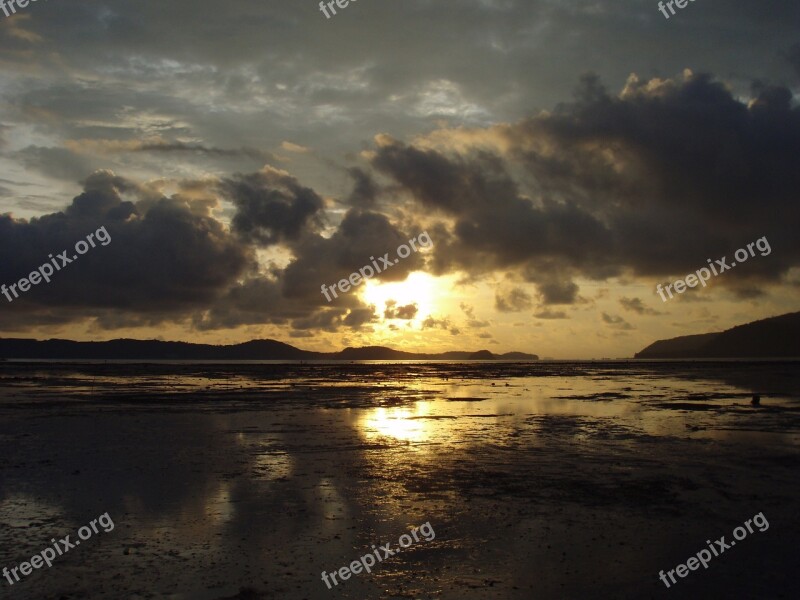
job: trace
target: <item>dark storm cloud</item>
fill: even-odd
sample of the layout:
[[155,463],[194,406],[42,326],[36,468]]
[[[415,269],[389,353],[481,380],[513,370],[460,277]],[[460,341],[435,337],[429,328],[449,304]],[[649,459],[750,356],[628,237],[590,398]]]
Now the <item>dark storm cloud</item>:
[[353,179],[354,183],[353,189],[346,202],[351,206],[368,209],[374,208],[380,191],[380,187],[369,172],[354,166],[347,171],[349,176]]
[[[9,258],[0,265],[0,282],[14,283],[49,260],[48,254],[74,248],[75,243],[102,226],[107,229],[112,242],[93,249],[53,277],[50,284],[41,284],[7,306],[2,319],[3,328],[11,330],[33,325],[55,325],[91,318],[100,329],[151,326],[168,321],[190,323],[200,331],[260,324],[287,325],[293,330],[360,330],[377,319],[374,307],[364,306],[355,294],[344,294],[329,306],[320,293],[320,284],[342,278],[370,261],[370,256],[392,252],[412,236],[400,232],[383,215],[352,209],[329,240],[313,232],[313,219],[321,207],[321,197],[287,174],[267,167],[261,171],[218,181],[180,181],[181,193],[166,198],[157,189],[102,170],[85,179],[82,191],[63,211],[24,221],[5,214],[0,219],[0,252]],[[261,244],[267,234],[288,244],[294,255],[287,269],[273,267],[258,273],[252,245],[209,215],[214,199],[190,199],[197,194],[204,196],[215,189],[240,202],[233,221],[243,231],[259,230],[257,235],[246,236]],[[413,255],[378,278],[400,280],[421,263],[420,255]],[[415,306],[397,308],[397,318],[408,318]],[[252,228],[244,228],[244,220],[255,221]],[[303,212],[310,205],[310,218]]]
[[[390,268],[384,268],[380,259],[388,252],[390,261],[395,257],[398,246],[406,243],[415,235],[399,230],[385,215],[353,208],[348,211],[337,229],[329,238],[318,235],[307,235],[292,246],[295,259],[286,267],[284,275],[284,293],[289,297],[314,297],[322,304],[328,304],[320,292],[322,284],[333,284],[368,265],[374,271],[373,259],[382,271],[375,273],[374,278],[379,281],[390,282],[404,281],[412,271],[424,269],[424,260],[421,254],[413,253]],[[352,304],[354,296],[352,292],[341,294],[332,303],[348,305]]]
[[[193,325],[200,330],[209,330],[235,328],[242,325],[261,324],[286,324],[292,320],[305,318],[314,311],[314,307],[303,306],[295,302],[289,302],[283,297],[280,281],[267,275],[261,275],[233,285],[226,293],[204,311],[193,316]],[[346,311],[340,311],[340,316]]]
[[308,317],[296,320],[291,323],[294,330],[319,330],[333,333],[344,327],[354,330],[360,330],[365,325],[378,319],[371,307],[358,308],[348,312],[342,309],[325,309],[317,312]]
[[[221,187],[230,198],[249,198],[253,201],[240,202],[232,223],[241,231],[244,218],[252,223],[254,212],[261,228],[278,234],[293,257],[284,269],[274,268],[235,286],[194,321],[197,327],[205,330],[235,327],[241,325],[269,324],[288,325],[294,329],[316,329],[333,332],[341,328],[359,329],[376,320],[375,308],[364,305],[355,292],[340,293],[329,302],[321,292],[322,285],[332,285],[367,266],[374,270],[373,258],[383,268],[380,258],[388,252],[391,261],[398,246],[407,243],[415,234],[399,230],[385,215],[354,208],[348,211],[330,238],[314,232],[314,218],[308,219],[305,226],[296,227],[291,236],[283,233],[287,228],[285,214],[302,212],[292,207],[299,199],[302,206],[316,206],[315,202],[305,202],[321,198],[312,190],[305,188],[287,174],[268,169],[257,174],[240,175],[234,180],[226,180]],[[387,268],[373,274],[377,281],[404,281],[412,271],[424,268],[424,258],[418,252]],[[259,212],[258,202],[280,204],[285,208],[273,212],[277,217],[277,221],[267,212]],[[410,318],[411,307],[400,307],[395,318]],[[254,192],[249,189],[250,183],[242,190],[241,181],[257,182],[260,187]],[[268,182],[260,175],[269,173]],[[302,223],[302,219],[295,219],[293,223]],[[276,195],[276,186],[283,186]]]
[[232,287],[227,294],[219,298],[204,311],[195,314],[193,324],[197,329],[205,331],[235,328],[244,325],[262,325],[269,324],[287,326],[292,331],[318,331],[335,332],[342,328],[357,330],[376,319],[374,307],[362,305],[356,297],[351,295],[349,301],[337,306],[321,306],[325,303],[318,286],[315,295],[311,294],[303,297],[287,296],[285,292],[284,272],[278,270],[275,277],[263,275],[253,277]]
[[[793,228],[800,219],[800,207],[794,198],[800,186],[800,109],[792,104],[790,91],[778,86],[755,85],[751,102],[741,101],[711,76],[687,74],[684,79],[642,82],[632,77],[619,97],[610,95],[595,77],[584,78],[574,102],[514,125],[497,127],[482,132],[489,141],[503,140],[503,152],[477,147],[456,150],[414,146],[381,135],[371,163],[378,171],[394,180],[423,207],[454,219],[453,238],[439,237],[434,263],[440,271],[461,269],[473,273],[500,268],[519,267],[526,280],[536,283],[544,304],[569,304],[578,300],[578,287],[571,279],[579,275],[600,280],[628,271],[639,275],[662,276],[690,271],[709,257],[729,255],[738,248],[766,234],[775,250],[768,260],[750,261],[718,282],[744,292],[756,282],[775,282],[800,260],[800,243]],[[528,186],[510,173],[521,166],[531,178]],[[463,139],[462,131],[449,132],[455,143]],[[439,132],[433,143],[447,138],[447,132]]]
[[573,282],[565,279],[549,279],[549,280],[537,282],[541,302],[545,305],[560,304],[573,304],[578,298],[579,286]]
[[[396,255],[396,248],[415,236],[415,232],[403,232],[382,214],[356,208],[349,210],[328,238],[318,233],[323,202],[319,195],[285,172],[267,167],[256,173],[242,174],[216,182],[182,182],[182,189],[196,193],[215,189],[237,206],[231,225],[240,238],[255,245],[279,245],[292,254],[285,268],[269,267],[266,272],[250,273],[246,279],[235,284],[192,318],[193,325],[202,331],[263,324],[285,325],[295,330],[317,330],[333,332],[343,328],[358,330],[377,320],[374,307],[364,305],[355,292],[340,293],[329,302],[321,292],[322,285],[332,285],[367,266],[375,271],[372,277],[379,281],[404,281],[412,271],[424,268],[424,257],[416,252],[387,269],[379,258],[388,253],[391,261]],[[400,307],[395,318],[408,318],[413,307]],[[373,260],[378,262],[380,271],[375,270]]]
[[378,320],[373,307],[364,307],[351,310],[343,320],[343,325],[353,330],[360,330],[363,326]]
[[302,186],[296,179],[285,172],[269,167],[265,167],[260,172],[240,175],[223,180],[220,185],[221,193],[233,202],[237,209],[232,225],[233,229],[245,239],[267,246],[279,243],[297,241],[304,233],[314,231],[322,227],[321,212],[324,206],[324,200],[310,188]]
[[582,210],[572,201],[561,203],[547,200],[535,205],[523,192],[509,173],[500,157],[481,150],[470,156],[448,156],[436,150],[422,149],[385,138],[379,138],[379,146],[372,163],[377,170],[393,179],[425,207],[455,218],[454,236],[438,237],[434,269],[439,272],[462,270],[478,274],[498,269],[529,267],[527,279],[536,283],[546,303],[572,303],[577,296],[577,287],[571,282],[567,266],[581,266],[588,270],[603,271],[600,257],[585,251],[586,247],[607,247],[612,241],[610,234],[598,218]]
[[584,81],[578,102],[561,107],[555,114],[532,119],[509,131],[517,156],[528,167],[543,190],[566,200],[572,200],[583,212],[595,215],[608,225],[612,240],[603,253],[617,264],[631,267],[637,274],[660,275],[682,271],[710,256],[721,256],[765,234],[784,250],[780,259],[749,264],[736,278],[758,277],[774,280],[800,257],[800,246],[787,222],[796,221],[800,213],[794,195],[800,181],[800,110],[791,104],[791,92],[781,87],[758,86],[750,103],[739,101],[720,83],[705,75],[688,75],[684,80],[640,82],[632,78],[619,98],[611,96],[594,80]]
[[[14,219],[9,213],[0,217],[0,281],[11,284],[26,276],[66,248],[68,258],[73,256],[75,243],[104,226],[112,240],[105,246],[100,244],[53,275],[51,283],[42,282],[10,304],[3,298],[4,317],[32,322],[48,322],[61,312],[61,321],[100,316],[107,311],[123,310],[144,315],[143,320],[152,323],[169,318],[183,318],[188,311],[211,301],[237,279],[254,260],[250,250],[228,234],[217,221],[194,214],[184,202],[165,197],[154,198],[151,191],[110,172],[98,172],[86,179],[83,190],[64,211],[28,220]],[[106,323],[115,321],[106,316]]]

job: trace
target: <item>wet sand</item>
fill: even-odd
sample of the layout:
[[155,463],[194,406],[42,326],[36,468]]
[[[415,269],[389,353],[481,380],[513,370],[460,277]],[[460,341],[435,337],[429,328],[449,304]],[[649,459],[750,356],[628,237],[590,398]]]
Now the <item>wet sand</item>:
[[[795,579],[800,475],[800,388],[797,363],[498,363],[432,364],[180,365],[4,363],[0,367],[0,567],[12,567],[107,511],[117,527],[99,534],[12,586],[0,578],[1,598],[156,598],[214,600],[222,598],[467,598],[794,598],[800,589]],[[328,590],[320,573],[333,571],[428,521],[437,535]],[[762,511],[770,524],[667,589],[657,574],[678,564]],[[762,407],[749,405],[753,392],[761,393]]]

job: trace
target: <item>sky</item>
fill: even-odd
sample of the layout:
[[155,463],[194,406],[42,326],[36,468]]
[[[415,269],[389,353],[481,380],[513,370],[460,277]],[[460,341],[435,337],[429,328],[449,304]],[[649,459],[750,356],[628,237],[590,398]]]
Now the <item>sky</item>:
[[[357,0],[327,17],[313,0],[48,0],[39,0],[0,18],[0,284],[18,286],[0,299],[0,336],[102,340],[124,337],[225,344],[270,337],[310,350],[333,351],[349,346],[382,345],[410,351],[480,350],[529,352],[553,358],[627,357],[656,340],[711,331],[798,310],[800,295],[799,191],[800,185],[800,5],[794,0],[696,0],[666,19],[654,1],[510,0]],[[748,258],[671,298],[656,289],[726,258],[729,267],[741,247]],[[388,253],[391,267],[326,296],[321,287],[335,285]],[[411,240],[431,240],[396,261],[398,247]],[[54,264],[49,282],[28,276],[46,264]]]

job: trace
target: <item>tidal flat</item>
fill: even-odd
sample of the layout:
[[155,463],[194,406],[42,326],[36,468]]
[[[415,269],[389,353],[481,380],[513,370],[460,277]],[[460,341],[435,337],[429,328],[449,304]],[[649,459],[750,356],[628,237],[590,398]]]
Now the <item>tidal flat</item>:
[[[797,598],[797,539],[800,532],[800,381],[797,361],[532,362],[235,364],[6,362],[0,364],[0,567],[12,568],[106,511],[117,525],[13,584],[1,578],[2,599],[347,599],[780,598]],[[657,574],[682,562],[761,511],[770,524],[667,589]],[[328,590],[320,574],[336,570],[428,521],[437,535]],[[760,394],[761,406],[751,405],[752,394]]]

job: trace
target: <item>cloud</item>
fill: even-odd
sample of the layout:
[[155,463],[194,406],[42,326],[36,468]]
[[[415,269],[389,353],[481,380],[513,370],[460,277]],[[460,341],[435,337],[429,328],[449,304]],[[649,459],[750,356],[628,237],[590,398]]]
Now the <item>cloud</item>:
[[107,171],[99,171],[85,180],[83,190],[63,211],[28,220],[14,218],[8,214],[0,216],[0,253],[6,257],[0,264],[0,282],[14,283],[49,260],[48,256],[66,249],[68,258],[73,255],[75,243],[102,227],[108,231],[112,241],[106,246],[97,246],[57,273],[49,284],[40,284],[4,308],[4,324],[12,320],[36,323],[96,318],[110,327],[122,321],[105,313],[124,310],[140,323],[155,323],[168,319],[184,319],[188,313],[214,300],[253,264],[254,257],[250,249],[228,233],[219,222],[192,212],[185,202],[172,197],[154,196],[152,190]]
[[789,49],[784,56],[794,69],[796,74],[800,77],[800,43],[794,43]]
[[349,311],[343,321],[344,326],[357,331],[362,329],[364,325],[374,322],[378,320],[373,307],[356,308]]
[[[321,286],[333,284],[366,266],[373,265],[372,260],[389,252],[391,256],[398,245],[406,242],[411,236],[398,230],[384,215],[352,208],[345,215],[338,227],[329,238],[307,231],[293,239],[287,239],[284,245],[292,256],[285,268],[272,267],[267,273],[254,274],[232,288],[195,321],[196,327],[207,330],[271,323],[299,329],[318,329],[331,332],[344,328],[359,329],[376,319],[374,307],[364,305],[355,289],[345,293],[340,292],[328,302],[321,292]],[[411,272],[425,266],[420,254],[413,255],[375,274],[374,279],[381,281],[404,281]],[[410,318],[414,305],[390,309],[395,318]]]
[[89,139],[69,140],[65,141],[65,147],[74,153],[91,153],[96,154],[134,152],[173,153],[184,153],[196,155],[206,155],[214,157],[231,158],[238,158],[245,157],[261,163],[277,160],[273,154],[252,148],[225,149],[194,143],[188,143],[177,141],[167,141],[161,138],[157,138],[149,140],[121,140]]
[[[404,281],[412,271],[424,268],[422,255],[415,253],[387,269],[378,258],[388,252],[391,259],[397,247],[413,237],[394,226],[385,215],[355,208],[348,211],[329,238],[317,233],[317,214],[307,220],[306,225],[284,234],[286,219],[277,211],[279,219],[270,219],[263,213],[252,219],[261,204],[280,203],[287,212],[298,211],[293,204],[299,200],[302,205],[317,205],[302,199],[316,199],[320,196],[287,174],[266,168],[266,172],[277,180],[279,194],[273,194],[274,181],[264,183],[258,174],[236,176],[237,181],[257,181],[261,187],[255,192],[236,190],[237,197],[250,199],[241,203],[233,219],[234,231],[248,230],[241,226],[243,220],[257,221],[268,230],[269,239],[289,252],[291,257],[284,268],[271,267],[266,273],[255,274],[232,288],[200,317],[195,319],[195,326],[205,330],[234,327],[242,325],[277,324],[299,329],[318,329],[331,332],[344,328],[359,329],[377,319],[374,307],[364,305],[355,289],[345,293],[338,292],[329,303],[321,292],[321,286],[333,284],[367,266],[374,271],[374,260],[378,262],[380,271],[374,273],[374,279],[381,281]],[[412,306],[392,308],[393,318],[411,318]],[[242,239],[261,246],[265,237],[244,234]]]
[[231,228],[245,239],[267,246],[283,242],[297,241],[302,235],[316,231],[322,226],[321,212],[324,206],[324,200],[311,189],[303,186],[293,177],[284,171],[265,166],[260,172],[239,175],[222,180],[219,185],[220,192],[235,204],[237,209]]
[[0,122],[0,150],[4,150],[8,144],[7,136],[7,132],[11,131],[12,127],[4,124],[5,123]]
[[611,241],[599,219],[583,212],[572,202],[546,202],[544,206],[538,206],[522,192],[518,184],[509,174],[501,157],[480,149],[468,155],[449,156],[435,150],[405,145],[386,136],[379,136],[372,165],[382,173],[392,178],[426,209],[456,218],[452,236],[436,232],[437,247],[433,260],[433,270],[438,274],[461,270],[476,276],[502,269],[520,269],[528,273],[527,280],[535,282],[546,303],[573,303],[577,296],[577,286],[570,280],[573,269],[567,261],[590,264],[600,259],[592,254],[579,255],[579,245],[607,246]]
[[[800,215],[789,199],[800,179],[797,174],[800,160],[794,153],[800,143],[800,111],[790,106],[791,93],[780,87],[754,88],[754,99],[747,104],[737,100],[726,87],[709,76],[686,73],[682,80],[640,80],[632,75],[620,95],[613,98],[594,77],[583,80],[576,103],[561,106],[555,113],[530,120],[508,132],[516,147],[513,151],[547,192],[575,203],[580,212],[601,215],[609,231],[608,247],[591,249],[605,256],[611,267],[624,267],[642,275],[662,275],[683,271],[710,255],[723,255],[750,239],[757,230],[788,241],[786,230],[755,198],[773,207],[781,206]],[[785,266],[765,261],[736,277],[776,278]],[[603,275],[584,269],[586,275]]]
[[87,172],[92,172],[91,163],[83,157],[65,148],[36,146],[32,145],[18,151],[13,155],[28,169],[33,170],[52,178],[75,182],[84,177]]
[[347,172],[354,181],[354,186],[352,191],[346,201],[349,205],[364,208],[371,208],[375,206],[378,196],[380,193],[380,188],[370,173],[357,167],[352,167]]
[[789,224],[800,220],[800,206],[793,199],[800,184],[800,108],[792,105],[792,92],[780,86],[754,85],[750,102],[741,100],[713,76],[686,71],[681,78],[641,80],[632,75],[619,95],[611,95],[594,76],[583,78],[573,102],[517,123],[487,128],[482,135],[465,136],[463,129],[441,130],[410,145],[385,135],[378,136],[370,161],[373,168],[396,183],[423,210],[453,220],[453,227],[437,234],[437,247],[431,264],[435,273],[462,271],[475,277],[498,270],[515,270],[536,286],[544,304],[571,304],[579,300],[576,276],[599,281],[624,274],[659,278],[694,270],[709,257],[726,255],[763,234],[782,249],[764,260],[753,261],[719,279],[719,284],[735,289],[780,282],[791,267],[800,264],[800,242]]
[[540,319],[566,319],[568,318],[567,314],[563,311],[554,311],[549,309],[545,309],[534,313],[534,317]]
[[0,35],[4,38],[12,38],[15,43],[26,42],[30,44],[37,44],[43,40],[42,36],[29,30],[24,28],[23,24],[30,21],[32,17],[28,14],[21,12],[4,17]]
[[[54,325],[89,319],[102,329],[155,326],[164,322],[184,323],[203,331],[269,324],[289,327],[291,331],[316,331],[361,330],[378,319],[373,306],[365,306],[355,294],[343,294],[330,306],[320,293],[320,284],[343,277],[369,263],[371,255],[409,240],[382,215],[352,209],[328,239],[315,232],[321,197],[289,175],[267,167],[259,172],[226,178],[179,182],[179,192],[165,197],[156,184],[141,184],[108,171],[97,171],[83,181],[84,190],[62,211],[28,221],[0,216],[0,250],[10,257],[0,265],[0,282],[14,283],[48,260],[48,254],[67,249],[101,226],[106,226],[113,243],[92,250],[45,286],[39,286],[9,306],[0,322],[8,331],[32,325]],[[287,268],[270,267],[259,269],[254,249],[270,241],[291,253]],[[211,215],[217,202],[213,190],[238,201],[231,232]],[[417,254],[375,277],[398,281],[423,264]],[[416,306],[395,307],[396,318],[410,319]]]
[[284,150],[295,153],[306,153],[310,152],[310,148],[297,144],[287,141],[283,141],[280,147]]
[[623,318],[619,316],[613,315],[603,312],[602,315],[602,320],[612,328],[622,330],[631,330],[636,328]]
[[645,306],[643,302],[640,298],[632,298],[622,297],[619,301],[625,310],[634,312],[640,315],[660,315],[665,313],[663,313]]
[[225,293],[193,315],[192,319],[194,327],[202,331],[222,329],[231,329],[244,325],[264,324],[287,325],[295,322],[297,329],[307,329],[310,323],[315,323],[322,329],[335,330],[347,312],[345,308],[321,309],[316,303],[308,304],[285,298],[282,289],[282,284],[279,278],[263,274],[250,277],[229,287]]
[[[725,286],[743,298],[780,282],[798,262],[798,107],[791,89],[759,82],[781,82],[800,73],[795,2],[780,0],[764,12],[757,3],[729,0],[721,28],[718,11],[698,6],[680,44],[654,7],[630,0],[596,6],[591,3],[513,0],[464,2],[456,12],[445,3],[377,3],[358,20],[346,18],[333,27],[307,3],[230,3],[223,12],[211,0],[171,0],[167,3],[116,2],[111,12],[101,3],[57,3],[0,24],[5,100],[2,105],[4,173],[27,173],[38,196],[2,198],[6,205],[92,227],[100,214],[133,237],[130,250],[156,273],[187,262],[208,237],[245,257],[225,266],[224,282],[201,283],[191,302],[192,284],[173,274],[175,287],[149,307],[133,290],[129,308],[86,308],[85,301],[36,308],[26,316],[56,323],[89,315],[108,327],[180,318],[204,328],[278,323],[305,333],[369,325],[370,313],[356,289],[327,303],[318,288],[346,277],[425,227],[437,245],[378,275],[380,281],[402,281],[415,268],[463,282],[513,281],[539,302],[536,311],[552,314],[580,301],[585,282],[672,280],[767,234],[775,250],[715,279],[711,288],[681,298],[701,302]],[[89,183],[74,208],[55,210],[77,193],[70,187],[100,166],[127,177]],[[605,88],[601,82],[624,82],[629,73],[679,73],[688,64],[719,74],[630,78],[621,90]],[[274,158],[260,147],[286,153],[302,172],[254,171]],[[216,278],[222,270],[224,251],[200,247],[200,255]],[[471,41],[454,52],[442,52],[441,21],[456,39]],[[604,47],[607,60],[587,62],[585,47]],[[601,70],[582,81],[572,101],[568,93],[587,66]],[[458,327],[479,327],[487,322],[466,312]],[[343,189],[340,164],[360,165],[348,170],[350,189]],[[364,34],[385,42],[366,55]],[[170,239],[155,224],[176,224]],[[630,35],[632,22],[646,29],[647,36]],[[663,54],[644,51],[652,45],[671,48]]]
[[560,304],[572,304],[577,300],[578,296],[579,286],[572,281],[549,278],[538,283],[539,295],[542,303],[547,305]]
[[484,320],[480,320],[475,317],[474,311],[474,307],[463,302],[461,302],[459,306],[465,314],[467,318],[467,326],[471,328],[485,328],[490,326],[492,324],[488,321]]
[[460,329],[452,324],[449,318],[445,317],[445,318],[438,319],[430,315],[422,322],[421,328],[422,330],[431,329],[440,329],[449,331],[453,335],[458,335],[462,332]]
[[529,308],[532,304],[531,296],[526,292],[520,288],[514,288],[505,292],[497,291],[495,295],[495,307],[498,311],[507,313],[512,312],[520,312]]
[[318,330],[332,333],[338,331],[347,315],[347,311],[333,308],[317,312],[310,316],[299,319],[292,322],[293,329]]
[[[412,237],[398,229],[382,214],[352,208],[345,215],[336,231],[328,238],[315,234],[306,236],[291,245],[295,257],[283,272],[284,292],[288,297],[303,298],[315,298],[316,302],[325,303],[320,293],[320,285],[334,283],[365,267],[375,270],[373,260],[378,264],[380,271],[375,273],[373,278],[379,281],[404,281],[412,271],[422,269],[425,262],[420,254],[414,253],[390,267],[384,267],[380,258],[388,251],[390,260],[397,247]],[[358,301],[352,291],[346,294],[340,294],[332,302],[337,305],[348,305]]]
[[418,312],[418,307],[416,303],[396,307],[397,302],[393,300],[386,301],[386,307],[384,313],[384,319],[397,319],[410,320],[414,318]]

